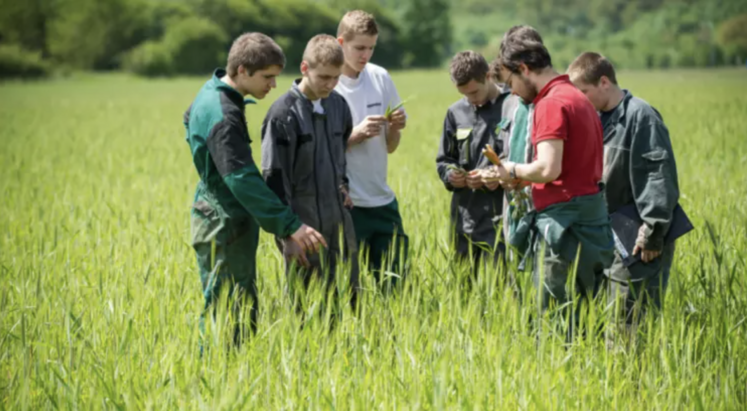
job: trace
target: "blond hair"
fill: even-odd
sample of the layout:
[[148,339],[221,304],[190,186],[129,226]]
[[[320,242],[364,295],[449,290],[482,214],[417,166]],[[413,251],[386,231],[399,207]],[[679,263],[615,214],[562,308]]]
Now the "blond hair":
[[338,25],[337,37],[341,37],[346,41],[350,41],[357,35],[368,35],[373,36],[378,35],[378,26],[373,15],[361,10],[354,10],[345,14]]
[[266,35],[258,32],[246,33],[238,37],[233,43],[228,55],[226,71],[231,78],[237,75],[239,67],[243,66],[248,71],[250,76],[257,71],[273,66],[277,66],[284,68],[286,62],[284,54],[281,48],[273,39]]
[[342,48],[336,38],[330,35],[324,34],[320,34],[315,36],[308,42],[303,55],[303,60],[312,68],[322,65],[332,65],[336,67],[341,67],[344,63],[344,54]]

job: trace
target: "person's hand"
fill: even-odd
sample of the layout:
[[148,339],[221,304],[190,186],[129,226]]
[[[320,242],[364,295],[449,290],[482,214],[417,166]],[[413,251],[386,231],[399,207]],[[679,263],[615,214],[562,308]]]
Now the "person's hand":
[[646,237],[646,233],[650,232],[649,228],[644,224],[639,228],[638,236],[636,240],[636,244],[633,251],[633,255],[638,255],[640,252],[641,259],[644,263],[648,263],[656,259],[662,254],[662,250],[649,250],[645,249]]
[[481,188],[484,184],[482,180],[482,175],[481,170],[473,170],[468,173],[466,180],[466,184],[470,189],[475,190]]
[[304,250],[296,242],[291,239],[285,239],[282,241],[283,249],[283,256],[288,259],[292,261],[296,261],[300,265],[305,268],[309,268],[310,264],[307,258]]
[[457,188],[464,188],[466,185],[466,176],[464,172],[460,170],[453,169],[448,171],[448,180],[452,187]]
[[498,181],[502,184],[509,183],[514,179],[511,179],[508,172],[503,164],[499,166],[493,165],[487,168],[482,170],[481,175],[483,183],[487,184],[492,182]]
[[508,170],[513,170],[515,167],[515,163],[506,161],[503,161],[499,166],[495,166],[496,170],[501,181],[508,183],[513,183],[514,187],[516,184],[516,179],[512,178]]
[[343,196],[343,206],[348,209],[352,209],[354,208],[354,204],[352,200],[349,195],[349,191],[345,185],[340,186],[340,191]]
[[304,252],[311,252],[315,253],[318,252],[321,246],[327,247],[327,244],[323,237],[319,232],[305,224],[303,224],[297,231],[290,236],[291,240],[297,244]]
[[389,118],[390,126],[390,130],[395,132],[398,131],[403,130],[406,126],[407,117],[403,109],[400,108],[390,114]]
[[638,255],[640,252],[641,259],[645,264],[651,262],[657,258],[662,254],[662,250],[647,250],[643,249],[641,245],[636,244],[633,251],[633,255]]
[[353,129],[350,139],[355,143],[359,143],[368,139],[379,135],[383,126],[388,122],[387,118],[383,116],[367,116],[360,124]]
[[491,191],[495,191],[497,188],[502,186],[502,183],[498,180],[490,180],[486,183],[483,179],[483,182],[486,188]]
[[511,191],[515,189],[516,188],[516,184],[515,181],[505,181],[499,180],[499,184],[505,189],[503,190]]

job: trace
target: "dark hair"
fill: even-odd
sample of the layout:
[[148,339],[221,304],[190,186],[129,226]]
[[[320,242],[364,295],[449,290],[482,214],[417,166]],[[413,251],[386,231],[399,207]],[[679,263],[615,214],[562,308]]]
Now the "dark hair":
[[238,37],[233,43],[228,55],[226,73],[231,77],[235,77],[240,66],[244,66],[251,76],[257,71],[265,69],[273,66],[278,66],[282,68],[285,66],[285,57],[283,52],[279,45],[269,37],[261,33],[246,33]]
[[506,40],[508,37],[512,37],[531,40],[539,42],[544,44],[543,40],[540,34],[537,30],[530,26],[526,25],[515,25],[508,30],[504,35],[502,42]]
[[513,72],[517,72],[521,63],[525,64],[530,70],[535,71],[548,67],[552,67],[552,62],[551,57],[547,49],[544,45],[541,36],[536,30],[529,26],[514,26],[505,34],[501,42],[499,57],[499,64]]
[[581,79],[584,83],[595,86],[599,84],[602,76],[606,76],[613,84],[618,85],[614,67],[610,61],[600,54],[595,52],[584,52],[573,61],[567,70],[568,74],[572,77]]
[[490,69],[486,60],[481,54],[473,51],[464,51],[456,54],[452,59],[450,65],[450,72],[451,80],[458,86],[462,86],[473,80],[481,83],[485,83],[486,77]]

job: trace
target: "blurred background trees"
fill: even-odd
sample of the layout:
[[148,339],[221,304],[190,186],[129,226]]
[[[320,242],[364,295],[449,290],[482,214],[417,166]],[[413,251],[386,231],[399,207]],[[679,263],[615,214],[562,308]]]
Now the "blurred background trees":
[[742,0],[521,0],[257,0],[25,0],[0,0],[0,77],[41,77],[58,70],[124,70],[147,76],[203,75],[224,64],[232,40],[245,31],[260,31],[272,36],[286,51],[289,71],[296,72],[307,39],[318,33],[335,34],[339,19],[345,11],[360,8],[375,14],[381,30],[374,61],[389,68],[436,67],[443,65],[454,52],[464,49],[480,50],[489,60],[494,57],[502,34],[513,24],[531,24],[540,30],[553,56],[555,64],[561,70],[579,53],[586,50],[599,50],[623,68],[707,67],[743,63],[747,57],[747,2]]

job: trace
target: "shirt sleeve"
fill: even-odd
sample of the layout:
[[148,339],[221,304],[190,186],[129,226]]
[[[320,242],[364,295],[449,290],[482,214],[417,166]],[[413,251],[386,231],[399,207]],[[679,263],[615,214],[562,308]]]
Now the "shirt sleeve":
[[283,204],[263,180],[253,160],[250,145],[244,129],[237,118],[228,116],[213,127],[207,140],[207,147],[214,163],[223,180],[236,199],[259,224],[264,230],[281,237],[286,237],[294,233],[301,225],[300,221],[290,208]]
[[554,139],[567,140],[568,134],[568,117],[564,106],[562,102],[552,98],[545,98],[535,106],[533,121],[532,144],[536,146],[540,142]]
[[437,171],[441,180],[444,184],[447,190],[454,191],[455,189],[449,182],[448,177],[449,165],[459,166],[458,160],[459,156],[458,147],[456,137],[456,131],[455,122],[451,110],[448,110],[444,120],[438,153],[436,159],[436,165]]
[[671,225],[674,211],[679,199],[678,179],[675,161],[668,130],[661,119],[652,115],[641,117],[635,126],[632,137],[630,155],[630,172],[631,186],[637,210],[644,223],[641,232],[644,241],[643,248],[647,250],[662,250],[665,237]]

